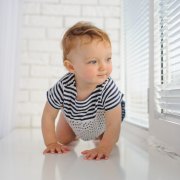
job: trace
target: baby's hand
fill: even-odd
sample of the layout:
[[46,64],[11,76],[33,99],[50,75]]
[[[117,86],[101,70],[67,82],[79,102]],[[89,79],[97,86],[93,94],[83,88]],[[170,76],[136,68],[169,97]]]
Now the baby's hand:
[[49,145],[48,145],[46,149],[44,150],[43,154],[44,154],[50,151],[52,155],[53,154],[54,154],[56,150],[58,153],[59,154],[61,154],[61,152],[66,153],[66,149],[68,151],[72,151],[66,146],[62,145],[58,143],[54,143]]
[[105,157],[106,161],[109,157],[109,153],[108,150],[102,147],[98,147],[90,150],[86,150],[80,153],[85,154],[87,154],[84,159],[85,159],[85,160],[89,158],[87,157],[91,157],[88,159],[91,160],[95,158],[97,159],[95,160],[99,160],[104,157]]

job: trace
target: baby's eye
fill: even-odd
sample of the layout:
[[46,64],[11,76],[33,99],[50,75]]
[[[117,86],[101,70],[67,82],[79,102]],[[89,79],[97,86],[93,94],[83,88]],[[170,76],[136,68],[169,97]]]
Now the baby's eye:
[[109,59],[110,62],[111,58],[110,58],[106,58]]
[[92,64],[95,64],[93,63],[90,62],[96,62],[97,61],[93,61],[89,62]]
[[[91,62],[89,63],[93,64],[95,63],[91,63],[92,62],[97,62],[95,61],[89,61]],[[111,58],[110,58],[106,58],[109,59],[110,62]]]

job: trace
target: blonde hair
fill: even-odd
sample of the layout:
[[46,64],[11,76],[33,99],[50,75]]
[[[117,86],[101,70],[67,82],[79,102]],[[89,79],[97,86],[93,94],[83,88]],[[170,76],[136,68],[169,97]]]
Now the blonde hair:
[[84,35],[89,35],[87,36],[91,37],[91,41],[87,43],[90,43],[93,39],[97,38],[101,40],[99,41],[105,41],[109,43],[111,48],[111,44],[110,39],[108,35],[105,31],[100,29],[95,26],[90,22],[86,22],[80,21],[67,30],[63,37],[62,41],[61,42],[61,47],[63,51],[63,61],[67,59],[67,55],[70,51],[70,50],[75,48],[78,43],[77,39],[75,38],[80,37],[82,37]]

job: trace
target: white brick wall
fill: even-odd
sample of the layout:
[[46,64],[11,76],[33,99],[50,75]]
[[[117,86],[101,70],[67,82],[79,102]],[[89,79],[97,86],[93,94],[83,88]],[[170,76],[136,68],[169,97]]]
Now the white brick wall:
[[93,22],[96,26],[105,30],[109,34],[112,44],[112,49],[113,55],[112,57],[113,71],[111,75],[119,87],[120,75],[120,9],[120,0],[24,0],[23,20],[22,49],[21,74],[19,94],[18,111],[17,120],[18,118],[17,127],[41,127],[41,119],[46,100],[46,91],[54,85],[67,71],[63,65],[62,56],[62,51],[60,47],[61,40],[66,30],[79,21],[88,21]]

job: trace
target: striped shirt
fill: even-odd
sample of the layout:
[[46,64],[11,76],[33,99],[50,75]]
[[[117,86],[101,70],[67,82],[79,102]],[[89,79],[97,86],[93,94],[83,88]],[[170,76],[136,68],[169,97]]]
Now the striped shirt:
[[82,140],[86,141],[94,139],[100,135],[104,132],[106,128],[105,121],[105,112],[115,108],[121,103],[122,113],[122,122],[125,116],[125,103],[123,99],[124,94],[121,93],[113,80],[110,76],[101,84],[97,85],[95,90],[88,96],[88,98],[82,101],[77,100],[77,95],[75,77],[73,73],[68,72],[51,88],[47,92],[47,99],[49,103],[54,109],[61,110],[65,118],[72,129],[77,136]]

